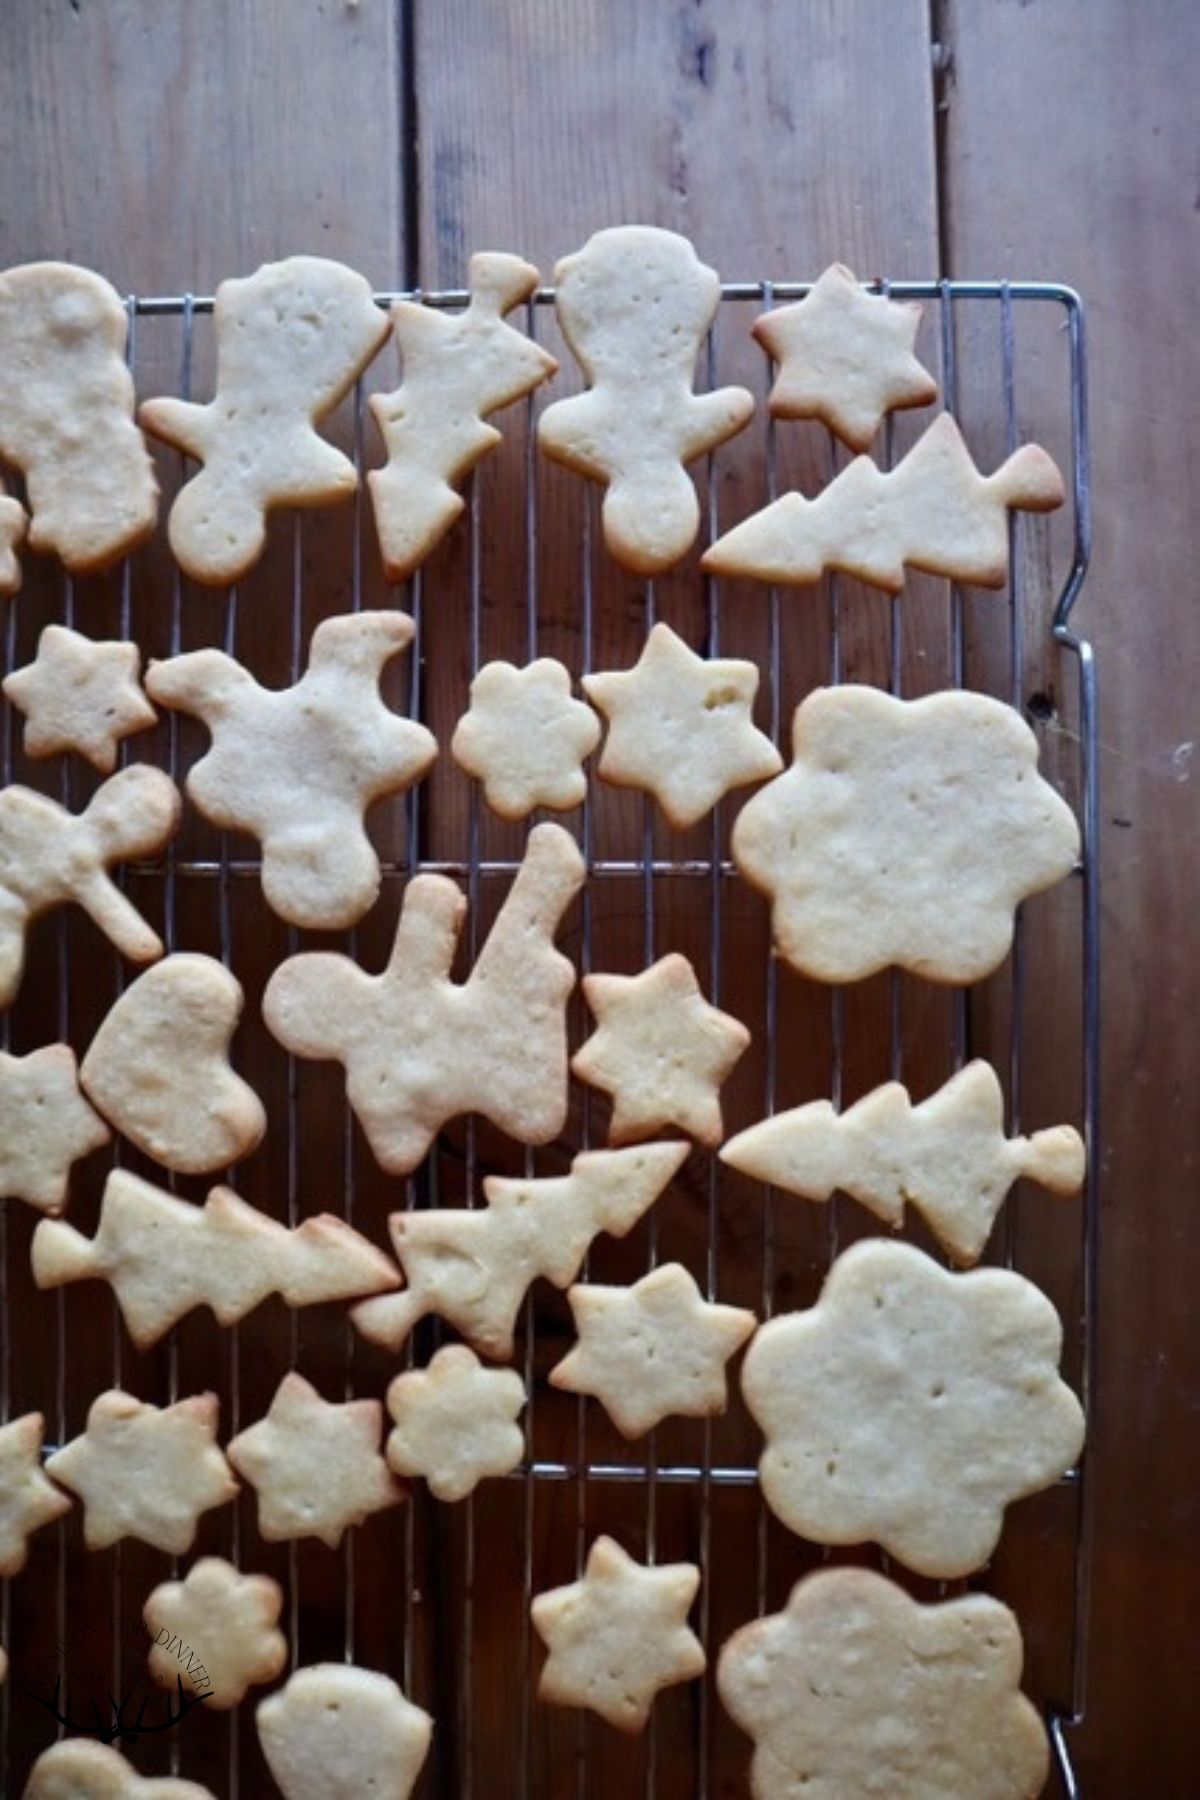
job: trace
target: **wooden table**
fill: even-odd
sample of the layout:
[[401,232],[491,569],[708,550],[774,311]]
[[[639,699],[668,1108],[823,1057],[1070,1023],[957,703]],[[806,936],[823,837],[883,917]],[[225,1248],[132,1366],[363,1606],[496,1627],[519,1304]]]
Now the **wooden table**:
[[[1100,653],[1104,981],[1101,1329],[1091,1453],[1097,1498],[1087,1717],[1071,1739],[1084,1794],[1113,1800],[1200,1792],[1200,1763],[1189,1709],[1197,1659],[1198,1364],[1193,1281],[1198,1146],[1196,697],[1200,680],[1195,604],[1197,444],[1192,312],[1199,283],[1192,137],[1200,12],[1186,0],[1038,0],[803,0],[647,1],[265,0],[188,5],[181,0],[9,0],[0,65],[0,265],[53,256],[95,266],[124,291],[209,293],[222,277],[300,248],[347,260],[381,288],[460,285],[473,248],[514,248],[546,270],[600,225],[638,219],[686,232],[726,277],[809,277],[838,257],[862,275],[1042,277],[1075,284],[1088,303],[1096,527],[1095,560],[1077,617]],[[492,1795],[485,1747],[517,1700],[508,1645],[498,1636],[476,1679],[477,1795]],[[37,1405],[55,1354],[55,1312],[13,1314],[14,1404]],[[532,1749],[540,1794],[575,1793],[575,1723],[536,1719]],[[51,1532],[13,1593],[15,1630],[32,1632],[59,1555]],[[587,1739],[594,1793],[632,1793],[645,1768],[609,1748],[598,1727]],[[342,1564],[302,1554],[317,1622],[304,1659],[321,1651],[323,1610],[339,1608]],[[52,1729],[15,1691],[9,1687],[14,1753],[7,1793]],[[360,1598],[362,1660],[370,1661],[401,1602],[381,1586]],[[710,1793],[737,1794],[746,1748],[728,1726],[717,1728]],[[490,1585],[513,1571],[500,1528],[481,1549],[477,1626],[486,1631]],[[685,1706],[669,1712],[657,1750],[663,1792],[695,1721]],[[330,520],[329,539],[305,538],[308,586],[347,552],[346,525]],[[1051,982],[1029,997],[1031,1039],[1061,1042],[1058,994]],[[425,1793],[466,1791],[460,1759],[446,1732]],[[107,1357],[112,1329],[107,1309],[70,1312],[93,1357]],[[72,1616],[95,1615],[112,1588],[96,1567],[72,1588]],[[199,1326],[184,1353],[184,1376],[201,1381],[222,1350]],[[270,662],[271,627],[245,606],[240,653]],[[616,586],[610,655],[638,621],[630,582]],[[1060,669],[1052,657],[1028,675],[1048,701],[1052,740]],[[160,556],[134,595],[135,622],[171,576]],[[161,1577],[161,1560],[130,1549],[126,1590]],[[498,562],[488,627],[500,633],[508,578]],[[256,592],[288,574],[289,542],[280,543]],[[48,1027],[24,1006],[13,1028],[43,1042]],[[215,614],[188,613],[187,632],[213,642]],[[448,1556],[427,1566],[451,1568],[460,1525],[438,1524]],[[258,1172],[262,1191],[288,1178],[277,1157]],[[137,1751],[146,1768],[166,1767],[162,1739]],[[365,1539],[363,1567],[383,1568],[380,1534]],[[447,623],[428,651],[460,658]],[[70,1395],[71,1428],[80,1427],[87,1380]],[[273,927],[263,953],[283,954],[287,934]],[[9,1250],[23,1254],[28,1222],[16,1221]],[[19,631],[24,646],[39,602],[29,599]],[[464,579],[451,552],[444,579]]]

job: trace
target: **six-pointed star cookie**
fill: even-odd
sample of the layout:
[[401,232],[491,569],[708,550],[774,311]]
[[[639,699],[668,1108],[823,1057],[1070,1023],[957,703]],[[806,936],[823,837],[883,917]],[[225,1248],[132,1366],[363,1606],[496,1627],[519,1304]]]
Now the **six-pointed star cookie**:
[[539,1682],[539,1697],[559,1704],[588,1707],[622,1730],[635,1733],[645,1727],[654,1697],[661,1688],[698,1677],[707,1666],[703,1648],[685,1622],[699,1585],[700,1571],[691,1563],[645,1567],[637,1563],[612,1539],[603,1535],[594,1541],[581,1579],[534,1597],[531,1609],[532,1622],[550,1651]]
[[673,952],[634,977],[603,973],[584,977],[584,993],[599,1027],[574,1056],[571,1067],[577,1077],[612,1094],[614,1104],[608,1140],[617,1146],[647,1138],[673,1123],[708,1147],[720,1144],[724,1130],[718,1090],[750,1042],[751,1034],[741,1022],[710,1005],[703,997],[690,962]]
[[111,1133],[78,1088],[75,1054],[66,1044],[53,1044],[19,1058],[0,1051],[0,1197],[20,1199],[44,1212],[61,1214],[66,1197],[71,1164],[108,1142]]
[[456,1343],[440,1348],[426,1369],[410,1369],[394,1379],[387,1392],[387,1407],[396,1425],[386,1444],[387,1463],[400,1476],[424,1476],[437,1499],[452,1502],[466,1497],[484,1477],[506,1475],[520,1462],[524,1449],[524,1434],[516,1422],[526,1403],[525,1384],[515,1370],[486,1368],[468,1347]]
[[190,1687],[216,1710],[230,1709],[242,1699],[249,1686],[273,1682],[288,1661],[287,1640],[277,1627],[284,1596],[279,1584],[265,1575],[246,1575],[219,1557],[204,1557],[193,1565],[184,1580],[161,1583],[150,1593],[143,1609],[144,1622],[153,1640],[148,1659],[151,1674],[159,1684],[173,1689],[186,1652],[185,1670]]
[[704,817],[728,790],[775,775],[783,766],[778,749],[752,722],[752,709],[759,678],[757,666],[745,660],[700,658],[662,621],[652,628],[637,664],[630,670],[601,672],[583,677],[584,691],[610,722],[598,769],[600,776],[614,785],[644,789],[656,798],[671,824],[682,829]]
[[234,1438],[227,1448],[231,1465],[258,1490],[258,1531],[267,1542],[314,1536],[336,1549],[347,1527],[361,1524],[370,1513],[394,1505],[405,1497],[405,1490],[391,1475],[379,1449],[383,1420],[382,1402],[361,1398],[341,1404],[328,1403],[301,1375],[291,1370],[282,1380],[266,1416]]
[[704,1301],[693,1278],[681,1264],[672,1263],[656,1268],[631,1287],[577,1284],[568,1293],[579,1342],[550,1373],[551,1384],[566,1391],[596,1396],[626,1438],[639,1438],[668,1416],[704,1417],[725,1411],[727,1400],[725,1364],[753,1333],[758,1322],[752,1311]]
[[43,1415],[31,1412],[0,1427],[0,1577],[13,1577],[25,1566],[28,1536],[70,1510],[72,1502],[67,1495],[53,1485],[42,1472],[40,1455],[44,1426]]
[[76,751],[106,775],[116,767],[118,741],[155,724],[157,716],[139,684],[140,653],[136,643],[123,641],[94,641],[69,628],[52,623],[40,635],[35,661],[6,676],[2,688],[7,699],[25,715],[24,750],[32,758]]
[[505,661],[488,662],[471,682],[469,711],[458,721],[450,751],[462,770],[482,781],[487,802],[503,818],[517,820],[540,806],[564,811],[583,803],[587,785],[581,762],[595,749],[601,734],[600,721],[590,707],[572,697],[570,675],[564,666],[551,658],[540,658],[520,669]]
[[819,418],[856,451],[866,450],[886,412],[924,405],[936,398],[938,384],[912,353],[922,309],[917,302],[900,302],[865,292],[849,269],[837,262],[826,270],[801,302],[762,314],[752,328],[759,343],[780,364],[769,402],[771,413],[786,418]]
[[102,1549],[130,1535],[170,1554],[181,1555],[192,1545],[201,1513],[231,1501],[239,1490],[216,1440],[219,1404],[215,1393],[192,1395],[160,1410],[124,1391],[113,1389],[99,1395],[90,1408],[85,1432],[48,1458],[45,1470],[79,1496],[84,1506],[84,1534],[88,1549]]

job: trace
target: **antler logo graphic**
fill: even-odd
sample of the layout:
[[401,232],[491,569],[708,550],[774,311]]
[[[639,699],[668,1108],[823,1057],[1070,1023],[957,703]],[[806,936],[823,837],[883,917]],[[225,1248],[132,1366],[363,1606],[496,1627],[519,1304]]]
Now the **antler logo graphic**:
[[112,1712],[112,1722],[106,1725],[93,1698],[91,1705],[95,1723],[80,1722],[72,1716],[69,1695],[66,1700],[66,1712],[58,1710],[63,1678],[60,1673],[56,1679],[51,1699],[32,1692],[27,1696],[46,1709],[56,1721],[73,1734],[93,1737],[103,1744],[121,1743],[130,1746],[144,1736],[164,1732],[176,1726],[205,1697],[201,1691],[184,1692],[181,1675],[177,1677],[178,1710],[167,1693],[165,1717],[157,1723],[145,1723],[145,1715],[150,1696],[144,1696],[134,1719],[126,1718],[126,1710],[132,1702],[132,1687],[128,1690],[119,1702],[109,1692],[107,1696]]

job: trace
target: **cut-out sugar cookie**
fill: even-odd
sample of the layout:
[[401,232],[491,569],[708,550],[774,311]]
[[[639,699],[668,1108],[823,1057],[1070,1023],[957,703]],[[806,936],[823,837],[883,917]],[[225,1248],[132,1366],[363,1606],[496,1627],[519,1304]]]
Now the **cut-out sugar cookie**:
[[48,1479],[42,1471],[41,1452],[45,1422],[41,1413],[29,1413],[0,1426],[0,1579],[15,1576],[26,1566],[29,1536],[71,1510],[71,1498]]
[[988,1594],[972,1593],[922,1606],[886,1577],[866,1568],[818,1569],[795,1585],[783,1611],[756,1620],[739,1629],[722,1647],[717,1668],[717,1689],[730,1716],[755,1743],[750,1789],[756,1800],[792,1800],[803,1791],[829,1797],[879,1795],[918,1800],[1037,1800],[1049,1774],[1049,1746],[1039,1712],[1020,1691],[1023,1651],[1018,1622],[1006,1606]]
[[894,595],[902,590],[906,566],[986,588],[1003,588],[1009,576],[1009,509],[1045,512],[1061,506],[1066,496],[1062,478],[1050,456],[1036,444],[1021,446],[989,477],[980,476],[952,416],[943,412],[893,470],[884,472],[867,456],[857,457],[811,501],[798,492],[788,492],[723,535],[702,556],[702,567],[712,573],[787,585],[814,584],[826,569],[838,569]]
[[0,275],[0,456],[23,471],[30,514],[28,540],[31,550],[54,552],[74,575],[100,572],[149,538],[157,518],[158,492],[151,459],[134,419],[134,384],[125,360],[128,326],[126,307],[110,284],[91,270],[47,261],[11,268]]
[[458,1115],[477,1110],[521,1143],[547,1143],[560,1133],[567,1111],[566,1003],[575,982],[575,967],[553,947],[554,933],[584,878],[584,864],[574,840],[557,825],[541,824],[528,837],[524,860],[466,982],[454,983],[449,975],[468,902],[453,881],[435,874],[418,874],[407,885],[389,964],[380,975],[368,975],[346,956],[310,952],[286,960],[272,975],[263,999],[263,1017],[275,1038],[296,1056],[341,1062],[346,1068],[348,1099],[381,1166],[392,1173],[406,1173],[419,1163],[442,1124]]
[[835,1260],[815,1307],[777,1316],[760,1328],[742,1366],[742,1389],[748,1408],[767,1440],[759,1466],[764,1499],[787,1528],[819,1544],[842,1545],[873,1541],[921,1575],[949,1579],[963,1577],[986,1563],[999,1539],[1006,1505],[1052,1484],[1073,1464],[1083,1446],[1084,1422],[1079,1402],[1058,1375],[1062,1325],[1051,1303],[1030,1281],[1003,1268],[954,1274],[909,1244],[867,1238]]
[[684,956],[672,952],[635,977],[603,973],[585,975],[582,988],[598,1027],[571,1060],[572,1073],[614,1097],[608,1140],[616,1146],[657,1135],[664,1127],[675,1125],[709,1148],[720,1143],[723,1133],[719,1089],[749,1044],[752,1036],[741,1022],[706,1002],[691,965]]
[[370,1514],[404,1500],[406,1491],[392,1476],[379,1450],[384,1410],[379,1400],[366,1398],[330,1404],[299,1374],[291,1370],[281,1381],[266,1416],[231,1440],[226,1452],[232,1467],[258,1491],[258,1533],[268,1543],[315,1536],[335,1550],[348,1527],[361,1525]]
[[902,1083],[890,1082],[870,1092],[839,1116],[829,1101],[819,1100],[767,1118],[730,1140],[720,1151],[721,1160],[756,1179],[815,1201],[826,1202],[836,1189],[846,1192],[892,1226],[901,1226],[906,1202],[918,1208],[953,1261],[966,1266],[978,1261],[1007,1192],[1020,1177],[1030,1178],[1057,1194],[1076,1194],[1085,1178],[1085,1149],[1078,1132],[1064,1125],[1009,1139],[1005,1134],[1003,1089],[993,1068],[978,1059],[959,1071],[941,1088],[915,1107]]
[[24,508],[16,498],[8,494],[4,482],[0,478],[0,600],[10,598],[19,592],[23,573],[17,553],[26,538],[28,518]]
[[184,1579],[161,1583],[147,1596],[142,1615],[152,1642],[147,1661],[152,1677],[161,1685],[172,1687],[181,1673],[181,1647],[187,1647],[187,1685],[217,1711],[237,1706],[250,1686],[273,1682],[288,1661],[288,1642],[278,1627],[284,1594],[277,1581],[260,1574],[245,1575],[220,1557],[205,1557],[193,1564]]
[[122,1390],[113,1389],[99,1395],[90,1406],[85,1432],[47,1458],[46,1472],[77,1495],[84,1506],[84,1536],[88,1549],[104,1549],[126,1537],[134,1537],[170,1554],[181,1555],[191,1547],[201,1513],[229,1503],[239,1490],[216,1440],[219,1406],[215,1393],[194,1394],[160,1410]]
[[613,1539],[602,1535],[592,1543],[583,1575],[574,1582],[535,1596],[531,1608],[532,1621],[549,1652],[539,1681],[539,1698],[564,1706],[588,1707],[618,1729],[635,1734],[645,1728],[655,1696],[663,1688],[694,1679],[705,1672],[706,1660],[702,1646],[686,1622],[700,1584],[700,1569],[688,1563],[647,1566],[637,1563]]
[[753,725],[752,711],[760,674],[754,663],[736,659],[699,657],[662,621],[653,627],[636,665],[631,670],[600,672],[583,677],[583,689],[608,720],[609,730],[598,768],[599,776],[615,785],[640,789],[654,795],[672,825],[680,830],[697,822],[730,790],[774,776],[784,765],[771,739]]
[[22,747],[34,759],[72,751],[84,757],[103,774],[110,774],[116,767],[118,742],[155,724],[157,717],[138,680],[142,658],[135,642],[92,640],[69,628],[52,624],[41,631],[35,661],[9,674],[3,681],[3,695],[26,716]]
[[82,1738],[67,1738],[51,1745],[37,1758],[23,1792],[22,1800],[217,1800],[210,1789],[188,1780],[166,1777],[143,1777],[113,1746]]
[[394,1681],[382,1674],[352,1664],[316,1664],[295,1671],[283,1689],[259,1703],[255,1714],[260,1743],[273,1779],[287,1800],[409,1800],[428,1754],[434,1724],[429,1715],[409,1701]]
[[699,503],[686,465],[743,429],[755,408],[752,394],[738,386],[698,395],[692,389],[696,359],[720,300],[717,272],[700,262],[690,242],[674,233],[648,226],[621,226],[596,232],[582,249],[557,263],[554,273],[558,322],[588,382],[588,391],[550,404],[539,419],[538,440],[545,454],[607,487],[602,512],[605,541],[614,558],[636,573],[648,576],[666,569],[687,552],[699,529]]
[[146,687],[157,702],[201,718],[214,736],[211,749],[189,770],[185,790],[203,814],[222,828],[251,832],[262,842],[262,888],[271,907],[288,922],[306,928],[338,929],[355,924],[377,899],[381,880],[379,859],[365,832],[363,814],[373,801],[404,790],[425,774],[437,755],[437,743],[426,727],[393,713],[384,704],[378,687],[383,667],[411,643],[413,620],[402,612],[372,610],[325,619],[312,635],[307,672],[295,685],[278,691],[261,687],[243,666],[213,647],[150,665]]
[[214,305],[217,363],[216,393],[211,403],[199,404],[168,396],[144,401],[138,415],[147,430],[205,465],[180,491],[170,511],[168,539],[183,572],[198,582],[221,586],[239,580],[259,558],[266,542],[266,514],[275,507],[328,505],[349,496],[358,485],[353,462],[314,430],[348,392],[385,340],[390,326],[364,278],[337,262],[310,256],[295,256],[219,284]]
[[519,1465],[525,1450],[524,1433],[516,1422],[527,1401],[524,1382],[514,1369],[486,1368],[467,1346],[453,1343],[439,1348],[427,1368],[407,1370],[392,1381],[385,1400],[395,1426],[386,1443],[388,1464],[399,1477],[424,1477],[434,1497],[453,1503],[468,1496],[483,1478],[503,1476]]
[[557,362],[545,349],[504,322],[504,315],[533,293],[540,279],[538,270],[512,254],[481,252],[471,256],[469,270],[470,303],[457,314],[409,301],[394,301],[389,315],[403,362],[403,381],[395,392],[371,396],[369,404],[386,444],[388,462],[368,475],[386,573],[391,582],[405,581],[462,513],[464,503],[454,484],[500,442],[501,433],[485,422],[486,415],[526,395],[556,372]]
[[593,709],[572,697],[570,673],[553,658],[539,658],[521,669],[503,660],[484,665],[471,683],[469,710],[458,720],[450,750],[459,767],[482,782],[487,803],[504,819],[519,820],[539,806],[564,811],[583,803],[588,785],[581,765],[599,742],[602,727]]
[[108,876],[108,868],[120,860],[155,855],[173,835],[180,815],[180,797],[171,779],[163,772],[140,763],[114,774],[97,789],[84,811],[76,815],[47,797],[14,783],[0,791],[0,1008],[9,1005],[17,993],[24,967],[26,927],[37,917],[57,905],[77,903],[124,956],[135,962],[145,963],[163,955],[162,941]]
[[229,1064],[229,1046],[243,1007],[243,988],[229,970],[213,958],[195,953],[174,953],[133,982],[113,1004],[92,1041],[79,1070],[83,1088],[100,1113],[145,1153],[174,1172],[196,1174],[223,1168],[249,1154],[264,1136],[266,1119],[261,1100]]
[[894,963],[933,981],[969,984],[993,972],[1010,950],[1016,905],[1066,877],[1077,864],[1079,827],[1068,805],[1037,771],[1037,738],[1012,707],[977,693],[947,691],[904,702],[876,689],[849,684],[813,692],[798,707],[793,722],[793,765],[745,804],[734,825],[730,846],[740,872],[771,899],[775,946],[795,968],[817,980],[836,983],[860,980]]
[[513,1354],[516,1316],[528,1287],[541,1275],[563,1289],[576,1279],[592,1239],[602,1231],[620,1238],[649,1210],[685,1160],[690,1146],[678,1142],[577,1154],[566,1176],[525,1180],[496,1176],[484,1178],[484,1208],[405,1211],[388,1217],[393,1246],[408,1281],[405,1290],[357,1303],[350,1315],[364,1336],[396,1351],[419,1319],[433,1312],[447,1320],[483,1354],[502,1361]]
[[64,1222],[43,1221],[50,1229],[34,1232],[31,1253],[34,1281],[44,1290],[91,1277],[109,1281],[132,1339],[139,1349],[149,1348],[194,1307],[209,1305],[222,1327],[238,1321],[275,1292],[291,1307],[355,1298],[396,1288],[400,1278],[390,1259],[338,1217],[326,1213],[308,1217],[292,1229],[256,1210],[225,1186],[212,1189],[203,1207],[194,1205],[120,1168],[108,1174],[96,1236],[90,1240]]
[[626,1439],[640,1438],[668,1416],[705,1417],[724,1412],[727,1402],[725,1364],[754,1332],[758,1320],[751,1311],[704,1301],[690,1273],[677,1262],[659,1266],[630,1287],[579,1284],[567,1292],[578,1335],[576,1346],[550,1371],[549,1380],[558,1389],[597,1397]]
[[836,263],[827,268],[802,301],[763,313],[753,324],[753,335],[779,366],[769,400],[770,412],[780,418],[819,418],[847,444],[859,452],[866,451],[885,415],[894,410],[922,406],[937,398],[937,382],[912,353],[923,309],[918,301],[899,301],[866,292],[846,266]]
[[75,1054],[66,1044],[53,1044],[19,1057],[0,1051],[0,1198],[18,1198],[41,1211],[58,1215],[65,1207],[71,1165],[110,1141],[110,1131],[79,1090]]

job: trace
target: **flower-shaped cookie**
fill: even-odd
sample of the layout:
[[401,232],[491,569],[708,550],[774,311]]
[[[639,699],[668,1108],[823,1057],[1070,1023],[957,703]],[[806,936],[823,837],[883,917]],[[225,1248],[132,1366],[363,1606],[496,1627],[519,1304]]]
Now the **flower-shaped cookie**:
[[277,1582],[264,1575],[245,1575],[219,1557],[206,1557],[193,1564],[184,1580],[162,1583],[151,1592],[142,1611],[152,1642],[148,1660],[151,1673],[158,1683],[171,1689],[184,1672],[192,1689],[215,1709],[226,1710],[238,1704],[250,1686],[273,1682],[287,1663],[287,1642],[278,1625],[284,1595]]
[[22,1800],[98,1800],[217,1800],[209,1789],[192,1782],[167,1776],[143,1778],[113,1746],[92,1740],[72,1736],[53,1744],[38,1757],[23,1791]]
[[874,1541],[920,1574],[953,1580],[983,1565],[996,1546],[1007,1504],[1053,1483],[1073,1464],[1083,1445],[1084,1421],[1079,1402],[1057,1374],[1062,1334],[1058,1313],[1036,1286],[1008,1270],[990,1268],[956,1275],[905,1243],[868,1238],[837,1258],[813,1309],[776,1317],[760,1328],[742,1366],[743,1397],[768,1441],[759,1466],[763,1492],[774,1513],[795,1533],[827,1545]]
[[484,1477],[505,1475],[518,1465],[524,1452],[524,1434],[516,1422],[526,1403],[525,1384],[515,1370],[486,1368],[466,1345],[453,1344],[440,1347],[427,1368],[407,1370],[392,1381],[385,1400],[395,1426],[386,1443],[386,1460],[396,1475],[425,1477],[431,1492],[440,1500],[453,1502],[467,1497]]
[[973,1593],[940,1604],[920,1605],[882,1575],[860,1567],[818,1570],[794,1586],[784,1611],[758,1619],[737,1631],[721,1650],[716,1681],[725,1708],[756,1744],[750,1783],[756,1800],[795,1800],[803,1793],[827,1798],[875,1795],[894,1800],[1032,1800],[1044,1790],[1049,1761],[1046,1735],[1037,1711],[1019,1690],[1023,1643],[1010,1609],[988,1595]]
[[588,785],[581,765],[599,742],[602,724],[589,706],[573,698],[568,670],[553,658],[540,658],[520,669],[505,661],[488,662],[471,682],[469,711],[459,720],[451,744],[452,757],[465,772],[481,780],[489,806],[505,819],[521,819],[540,806],[564,811],[582,803]]
[[932,980],[958,984],[979,980],[996,968],[1010,949],[1015,908],[1022,900],[1062,880],[1077,863],[1079,827],[1067,804],[1037,772],[1037,739],[1013,709],[980,693],[942,692],[909,702],[872,688],[847,685],[813,692],[796,710],[793,727],[793,766],[746,804],[733,827],[732,854],[744,876],[770,896],[776,948],[801,972],[828,983],[860,980],[894,963]]

